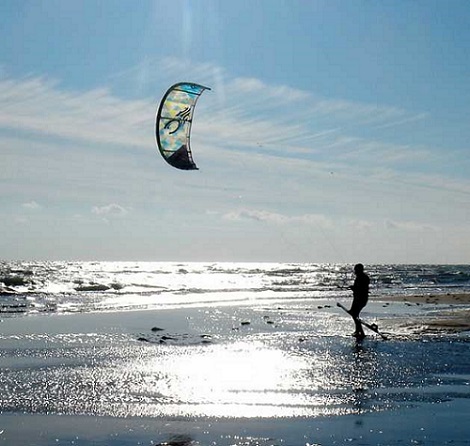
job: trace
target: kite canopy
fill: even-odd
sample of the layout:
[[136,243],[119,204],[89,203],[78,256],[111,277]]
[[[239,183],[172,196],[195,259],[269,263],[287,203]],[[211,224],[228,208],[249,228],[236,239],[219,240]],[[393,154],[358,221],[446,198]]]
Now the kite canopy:
[[171,165],[176,168],[184,170],[196,170],[198,169],[193,160],[190,145],[190,133],[194,108],[200,95],[206,90],[211,89],[197,84],[186,82],[182,82],[174,85],[169,88],[162,99],[156,117],[156,142],[160,152],[165,160]]

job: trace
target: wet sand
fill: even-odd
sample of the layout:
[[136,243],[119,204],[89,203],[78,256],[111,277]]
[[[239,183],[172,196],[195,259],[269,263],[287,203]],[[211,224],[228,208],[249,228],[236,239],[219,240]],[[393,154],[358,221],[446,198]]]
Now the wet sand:
[[375,298],[372,300],[381,301],[404,302],[426,304],[437,304],[460,305],[460,304],[469,305],[470,303],[470,293],[448,293],[444,294],[424,294],[420,295],[400,296],[383,296]]
[[433,329],[445,337],[391,338],[384,342],[372,334],[359,344],[350,336],[351,318],[335,306],[336,301],[312,300],[269,307],[265,305],[59,315],[35,315],[6,318],[0,324],[0,364],[2,368],[3,404],[0,416],[0,445],[58,446],[133,446],[139,444],[154,446],[271,446],[336,445],[396,446],[405,444],[446,445],[469,445],[470,428],[466,422],[470,408],[470,372],[468,366],[468,342],[448,335],[453,330],[466,331],[456,323],[468,317],[470,296],[435,296],[373,298],[367,308],[380,325],[384,324],[396,333],[401,333],[400,324],[422,322],[421,334]]
[[445,333],[461,333],[470,331],[470,300],[470,293],[447,293],[445,294],[428,294],[405,296],[389,296],[376,298],[373,300],[386,302],[403,303],[408,306],[417,305],[425,305],[429,307],[436,307],[433,312],[425,316],[417,316],[413,321],[406,321],[401,324],[402,327],[415,327],[415,333],[430,333],[434,334]]
[[168,420],[144,418],[119,418],[79,416],[0,414],[0,444],[9,445],[47,446],[51,445],[64,446],[134,446],[138,445],[157,446],[331,446],[339,445],[364,446],[393,446],[414,445],[441,446],[445,445],[462,446],[469,444],[468,411],[468,400],[458,399],[435,405],[423,404],[417,407],[396,411],[334,417],[307,418],[249,419]]

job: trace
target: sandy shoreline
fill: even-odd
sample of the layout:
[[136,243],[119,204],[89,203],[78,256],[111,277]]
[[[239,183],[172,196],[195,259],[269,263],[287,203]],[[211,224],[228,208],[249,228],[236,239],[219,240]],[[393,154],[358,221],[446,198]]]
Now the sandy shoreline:
[[470,293],[457,293],[435,294],[431,294],[397,296],[383,296],[374,298],[375,301],[402,303],[406,305],[443,305],[447,308],[442,309],[438,309],[430,315],[418,317],[413,321],[403,322],[401,327],[414,327],[416,333],[429,333],[433,334],[456,333],[461,333],[470,331],[470,309],[466,307],[470,304]]
[[470,293],[448,293],[444,294],[430,293],[429,294],[398,296],[382,296],[374,297],[373,300],[378,301],[403,302],[426,304],[446,304],[457,305],[462,304],[466,305],[470,304]]

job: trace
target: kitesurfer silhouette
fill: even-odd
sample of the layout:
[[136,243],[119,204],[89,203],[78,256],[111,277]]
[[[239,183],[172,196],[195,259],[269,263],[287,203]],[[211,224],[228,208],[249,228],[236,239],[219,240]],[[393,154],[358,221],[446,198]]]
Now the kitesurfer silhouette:
[[350,288],[353,292],[353,301],[349,313],[353,317],[355,324],[355,331],[353,335],[359,338],[365,337],[365,335],[359,317],[361,311],[366,305],[368,301],[370,278],[364,271],[364,266],[359,263],[354,266],[354,272],[356,276],[354,283]]

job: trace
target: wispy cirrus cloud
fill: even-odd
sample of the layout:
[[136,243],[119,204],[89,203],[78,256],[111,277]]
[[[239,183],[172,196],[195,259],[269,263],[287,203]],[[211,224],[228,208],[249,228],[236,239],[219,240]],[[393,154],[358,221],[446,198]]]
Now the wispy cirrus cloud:
[[[446,175],[436,176],[424,175],[426,165],[434,164],[439,170],[443,154],[415,144],[404,144],[372,137],[358,136],[369,124],[385,125],[419,116],[401,109],[318,97],[315,93],[287,86],[269,84],[259,79],[233,77],[221,67],[210,64],[188,65],[175,59],[162,61],[157,79],[162,94],[171,83],[183,79],[191,72],[192,80],[214,87],[212,91],[204,93],[196,109],[192,138],[194,155],[197,162],[204,156],[214,170],[227,171],[250,165],[250,179],[244,174],[245,182],[238,188],[268,191],[275,187],[273,174],[282,175],[284,185],[296,193],[311,199],[315,191],[299,190],[299,183],[310,184],[328,176],[328,185],[337,189],[344,188],[346,196],[351,185],[369,181],[364,187],[386,186],[387,193],[398,194],[396,185],[408,182],[411,188],[435,187],[448,188],[455,183],[446,180]],[[84,194],[98,187],[103,188],[104,177],[112,195],[114,191],[135,189],[137,182],[123,183],[133,175],[142,179],[142,172],[127,168],[134,163],[132,149],[155,152],[154,121],[157,102],[154,97],[136,100],[119,98],[109,89],[104,88],[85,91],[69,91],[56,82],[41,77],[17,79],[2,77],[0,81],[0,146],[5,147],[12,172],[20,166],[23,173],[30,172],[28,181],[19,181],[23,185],[31,184],[34,173],[47,170],[57,182],[62,178],[76,181]],[[40,152],[49,151],[48,147],[54,147],[53,158],[46,161]],[[464,191],[468,189],[468,181],[464,180],[454,186]],[[24,135],[21,154],[13,146]],[[122,149],[121,157],[106,158],[114,151]],[[40,178],[33,187],[48,187]],[[259,185],[258,175],[264,175],[266,185]],[[271,220],[285,221],[285,217],[272,215]],[[61,141],[66,141],[71,149],[69,154]],[[76,196],[76,189],[67,191],[70,196]],[[267,215],[257,215],[258,219],[268,219]],[[399,169],[404,166],[409,170],[408,174]],[[126,72],[121,77],[131,76],[133,72]],[[219,185],[213,185],[214,190],[220,190]],[[167,170],[162,175],[175,173]],[[81,156],[86,149],[87,157]]]
[[7,78],[0,79],[0,127],[17,131],[31,132],[48,136],[100,143],[108,143],[137,146],[143,146],[147,144],[145,129],[153,112],[153,108],[150,102],[136,100],[130,101],[120,99],[112,95],[107,89],[96,89],[83,92],[65,90],[56,82],[37,77],[38,78],[15,79]]
[[[157,79],[149,78],[148,82],[158,83],[162,92],[174,81],[186,78],[189,71],[194,81],[216,87],[199,103],[193,130],[204,146],[217,147],[220,155],[232,150],[253,151],[289,158],[299,157],[337,163],[362,163],[366,158],[368,165],[414,161],[418,158],[430,160],[427,149],[357,136],[365,126],[389,126],[425,118],[423,113],[416,114],[398,108],[359,103],[333,98],[320,98],[315,93],[283,85],[271,85],[259,79],[232,76],[221,67],[211,64],[192,64],[188,61],[167,58],[163,60],[146,63],[146,71],[159,73]],[[52,137],[99,144],[116,144],[126,147],[137,147],[150,150],[154,148],[153,131],[156,104],[154,99],[121,99],[105,87],[82,92],[67,90],[58,83],[41,77],[17,79],[2,77],[0,81],[0,128]],[[115,76],[120,80],[136,75],[143,68],[139,66]],[[158,61],[158,70],[149,68],[149,64],[156,66]]]
[[270,84],[258,78],[232,76],[223,67],[210,63],[193,64],[190,60],[168,57],[160,60],[146,60],[137,66],[113,76],[112,81],[118,80],[121,84],[125,81],[140,83],[142,78],[141,71],[145,72],[148,85],[157,86],[156,91],[160,90],[162,95],[168,86],[177,81],[187,79],[190,72],[192,81],[212,87],[212,91],[199,103],[197,115],[204,115],[204,120],[198,118],[198,127],[211,137],[223,139],[226,144],[255,146],[261,142],[265,144],[264,148],[268,151],[267,145],[285,145],[290,142],[289,149],[293,150],[302,142],[311,143],[313,135],[330,131],[330,142],[335,142],[335,137],[331,132],[343,137],[349,132],[364,126],[371,127],[392,127],[427,118],[425,113],[417,113],[391,106],[350,101],[339,98],[322,97],[312,90],[305,90],[286,85]]
[[159,68],[152,71],[160,73],[165,72],[167,78],[178,79],[186,76],[189,71],[195,82],[200,82],[210,86],[214,84],[218,87],[213,89],[213,93],[218,97],[223,89],[225,100],[219,103],[221,108],[236,116],[257,114],[261,109],[269,110],[271,116],[283,115],[287,121],[299,120],[308,121],[316,117],[329,116],[336,121],[363,123],[373,123],[386,126],[400,125],[409,122],[426,118],[426,113],[415,113],[396,107],[350,101],[338,98],[332,98],[322,97],[313,91],[304,90],[286,85],[269,84],[260,79],[247,77],[235,77],[219,66],[210,63],[200,64],[194,64],[190,61],[176,58],[166,58],[153,63]]

